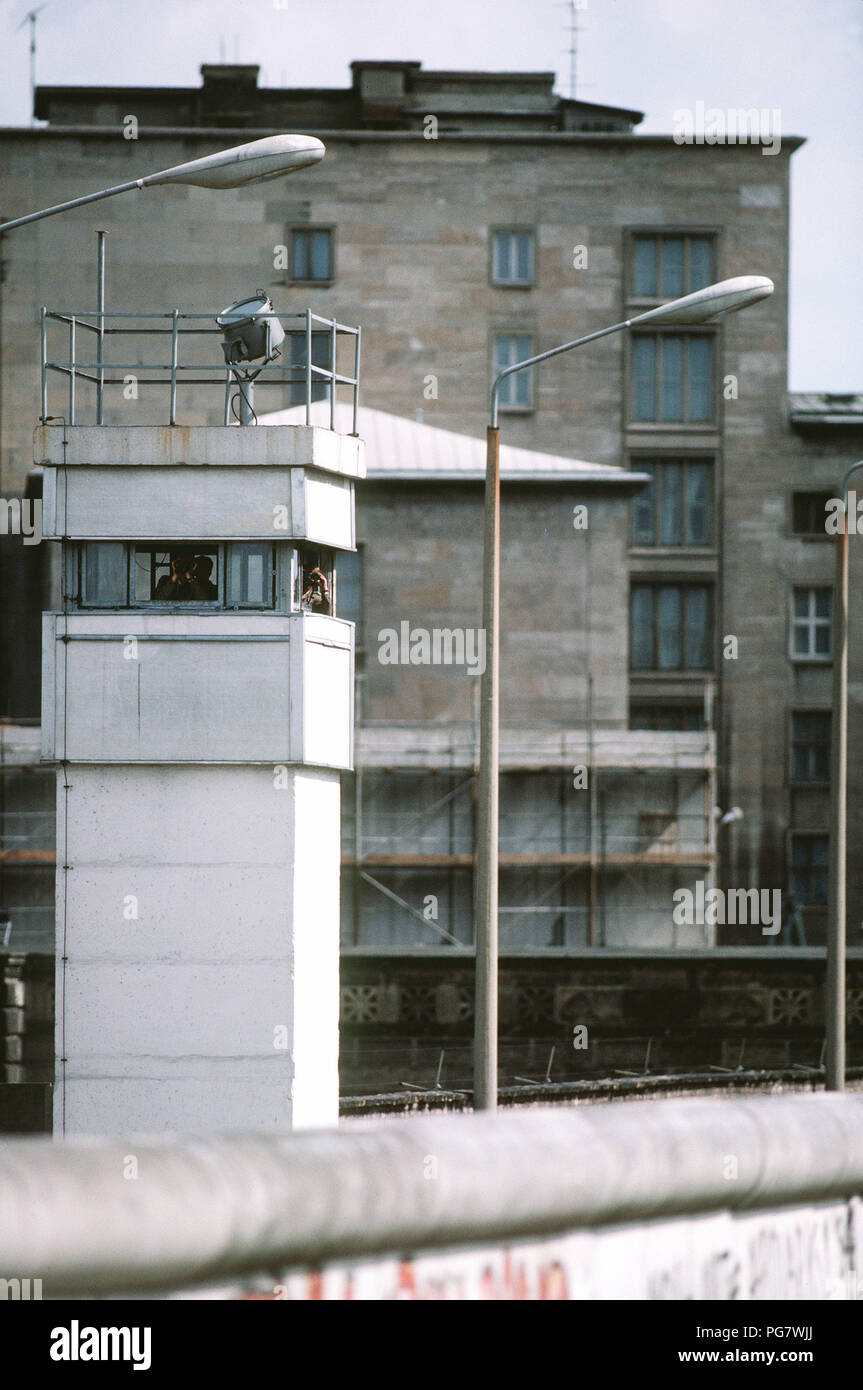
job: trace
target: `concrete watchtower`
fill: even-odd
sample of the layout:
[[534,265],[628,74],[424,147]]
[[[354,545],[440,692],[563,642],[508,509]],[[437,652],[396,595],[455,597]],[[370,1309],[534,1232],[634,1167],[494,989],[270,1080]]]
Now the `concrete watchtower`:
[[[354,480],[364,474],[360,439],[310,425],[240,428],[228,424],[230,393],[239,385],[244,416],[250,412],[249,376],[222,364],[219,341],[177,311],[161,316],[77,315],[68,335],[66,423],[39,427],[34,455],[44,471],[43,534],[62,546],[63,604],[43,618],[43,756],[58,768],[56,1134],[335,1124],[338,1111],[339,772],[352,766],[353,625],[339,617],[338,557],[355,546]],[[357,396],[360,331],[305,313],[292,316],[284,362],[264,377],[302,401]],[[101,424],[110,385],[125,379],[109,365],[112,333],[152,332],[162,327],[171,352],[154,355],[172,366],[148,369],[147,381],[161,382],[165,423]],[[225,424],[210,426],[176,423],[187,330],[194,380],[225,388]],[[98,424],[79,424],[81,378],[95,383]],[[69,327],[69,317],[44,313],[43,339]],[[353,370],[336,375],[336,357],[353,345]],[[43,354],[43,421],[53,365]],[[81,326],[99,335],[97,366],[87,375],[95,355]],[[122,364],[132,361],[128,335],[120,338]]]

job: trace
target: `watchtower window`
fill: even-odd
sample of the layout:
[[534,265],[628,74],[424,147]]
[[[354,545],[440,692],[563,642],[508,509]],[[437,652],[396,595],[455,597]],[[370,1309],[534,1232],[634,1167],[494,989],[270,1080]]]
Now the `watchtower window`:
[[67,600],[78,608],[213,611],[262,610],[332,615],[337,611],[336,551],[315,545],[250,541],[93,541],[66,545],[65,578]]
[[335,600],[333,580],[334,569],[332,552],[318,547],[302,546],[299,553],[296,605],[304,612],[328,615],[335,613]]
[[180,542],[167,548],[163,545],[134,547],[134,601],[136,605],[150,603],[191,604],[217,604],[221,597],[221,581],[220,546]]
[[263,608],[272,606],[274,573],[273,548],[268,544],[236,543],[227,547],[226,571],[226,608]]

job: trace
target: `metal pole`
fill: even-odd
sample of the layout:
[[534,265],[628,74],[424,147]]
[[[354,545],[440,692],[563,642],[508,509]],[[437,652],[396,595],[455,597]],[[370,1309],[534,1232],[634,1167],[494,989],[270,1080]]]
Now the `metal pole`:
[[487,431],[483,568],[483,626],[485,633],[485,664],[481,680],[480,757],[478,788],[478,837],[475,947],[476,955],[474,1070],[474,1109],[495,1110],[497,1105],[498,967],[499,692],[500,523],[500,430],[492,425]]
[[[478,786],[475,1031],[474,1056],[474,1105],[477,1110],[497,1108],[498,966],[498,884],[499,708],[500,494],[499,467],[500,437],[498,422],[500,387],[507,377],[579,347],[644,322],[653,321],[677,307],[674,302],[571,341],[501,369],[494,378],[490,398],[490,422],[487,432],[487,449],[483,567],[483,625],[485,630],[486,658],[481,687],[480,758]],[[600,798],[601,865],[605,858],[605,798]],[[601,945],[605,944],[605,902],[601,906]]]
[[862,459],[848,470],[843,481],[841,528],[836,535],[833,622],[832,762],[829,884],[828,896],[827,961],[825,988],[826,1038],[826,1089],[837,1092],[845,1089],[845,1002],[846,956],[847,784],[848,666],[847,620],[849,568],[847,486],[850,475],[863,465]]
[[107,233],[103,230],[97,230],[97,309],[98,327],[97,350],[98,377],[97,388],[97,425],[103,425],[104,421],[104,324],[105,302],[105,240]]
[[330,362],[331,381],[330,386],[330,429],[335,430],[336,387],[337,336],[336,331],[336,320],[331,320]]
[[357,436],[358,430],[359,388],[361,344],[361,326],[357,326],[355,341],[354,374],[353,413],[353,434]]
[[130,180],[120,185],[80,197],[0,224],[0,234],[20,226],[28,224],[62,212],[86,205],[126,191],[144,187],[144,180]]
[[47,308],[42,305],[41,312],[41,415],[42,424],[46,422],[48,413],[47,355]]
[[847,693],[847,660],[846,615],[848,588],[848,547],[847,520],[843,516],[842,527],[835,540],[834,630],[832,736],[832,794],[831,801],[829,901],[827,945],[826,1001],[826,1089],[836,1091],[845,1089],[845,942],[846,901]]
[[76,421],[76,370],[75,366],[76,348],[76,315],[72,314],[70,319],[69,342],[70,346],[69,393],[69,403],[68,412],[70,425],[75,425]]
[[178,352],[178,325],[179,311],[175,308],[172,312],[171,374],[170,395],[170,409],[169,422],[171,426],[176,426],[177,386]]
[[307,308],[306,313],[306,394],[305,398],[306,404],[306,425],[311,425],[312,385],[312,340],[311,311]]
[[588,674],[587,682],[588,698],[587,720],[588,724],[588,840],[589,858],[588,885],[588,913],[586,943],[589,947],[595,947],[596,941],[597,863],[596,858],[597,796],[597,770],[595,754],[593,690],[593,674]]
[[247,378],[243,379],[238,375],[236,379],[239,396],[239,409],[240,425],[248,426],[255,424],[254,401],[254,386],[252,380]]

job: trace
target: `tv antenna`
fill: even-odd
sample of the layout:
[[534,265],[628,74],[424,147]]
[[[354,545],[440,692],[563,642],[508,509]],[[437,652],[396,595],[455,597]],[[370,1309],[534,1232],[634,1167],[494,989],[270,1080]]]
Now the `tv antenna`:
[[28,12],[17,27],[16,32],[29,23],[30,29],[29,61],[30,77],[30,125],[35,126],[36,57],[36,21],[38,14],[48,5],[48,0]]
[[577,99],[578,71],[578,35],[584,31],[582,26],[577,23],[577,16],[580,11],[584,11],[587,7],[586,0],[562,0],[563,5],[569,13],[569,21],[567,26],[570,42],[566,51],[569,56],[569,99],[573,101]]

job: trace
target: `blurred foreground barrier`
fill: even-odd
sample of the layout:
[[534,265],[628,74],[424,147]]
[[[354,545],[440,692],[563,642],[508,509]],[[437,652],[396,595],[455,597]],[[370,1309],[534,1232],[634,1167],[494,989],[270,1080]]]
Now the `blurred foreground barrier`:
[[857,1194],[863,1192],[863,1096],[814,1095],[736,1100],[677,1100],[408,1119],[304,1133],[266,1132],[211,1138],[51,1141],[22,1139],[0,1144],[0,1280],[42,1279],[43,1296],[195,1288],[211,1283],[259,1290],[262,1297],[846,1297],[856,1274],[863,1233]]

